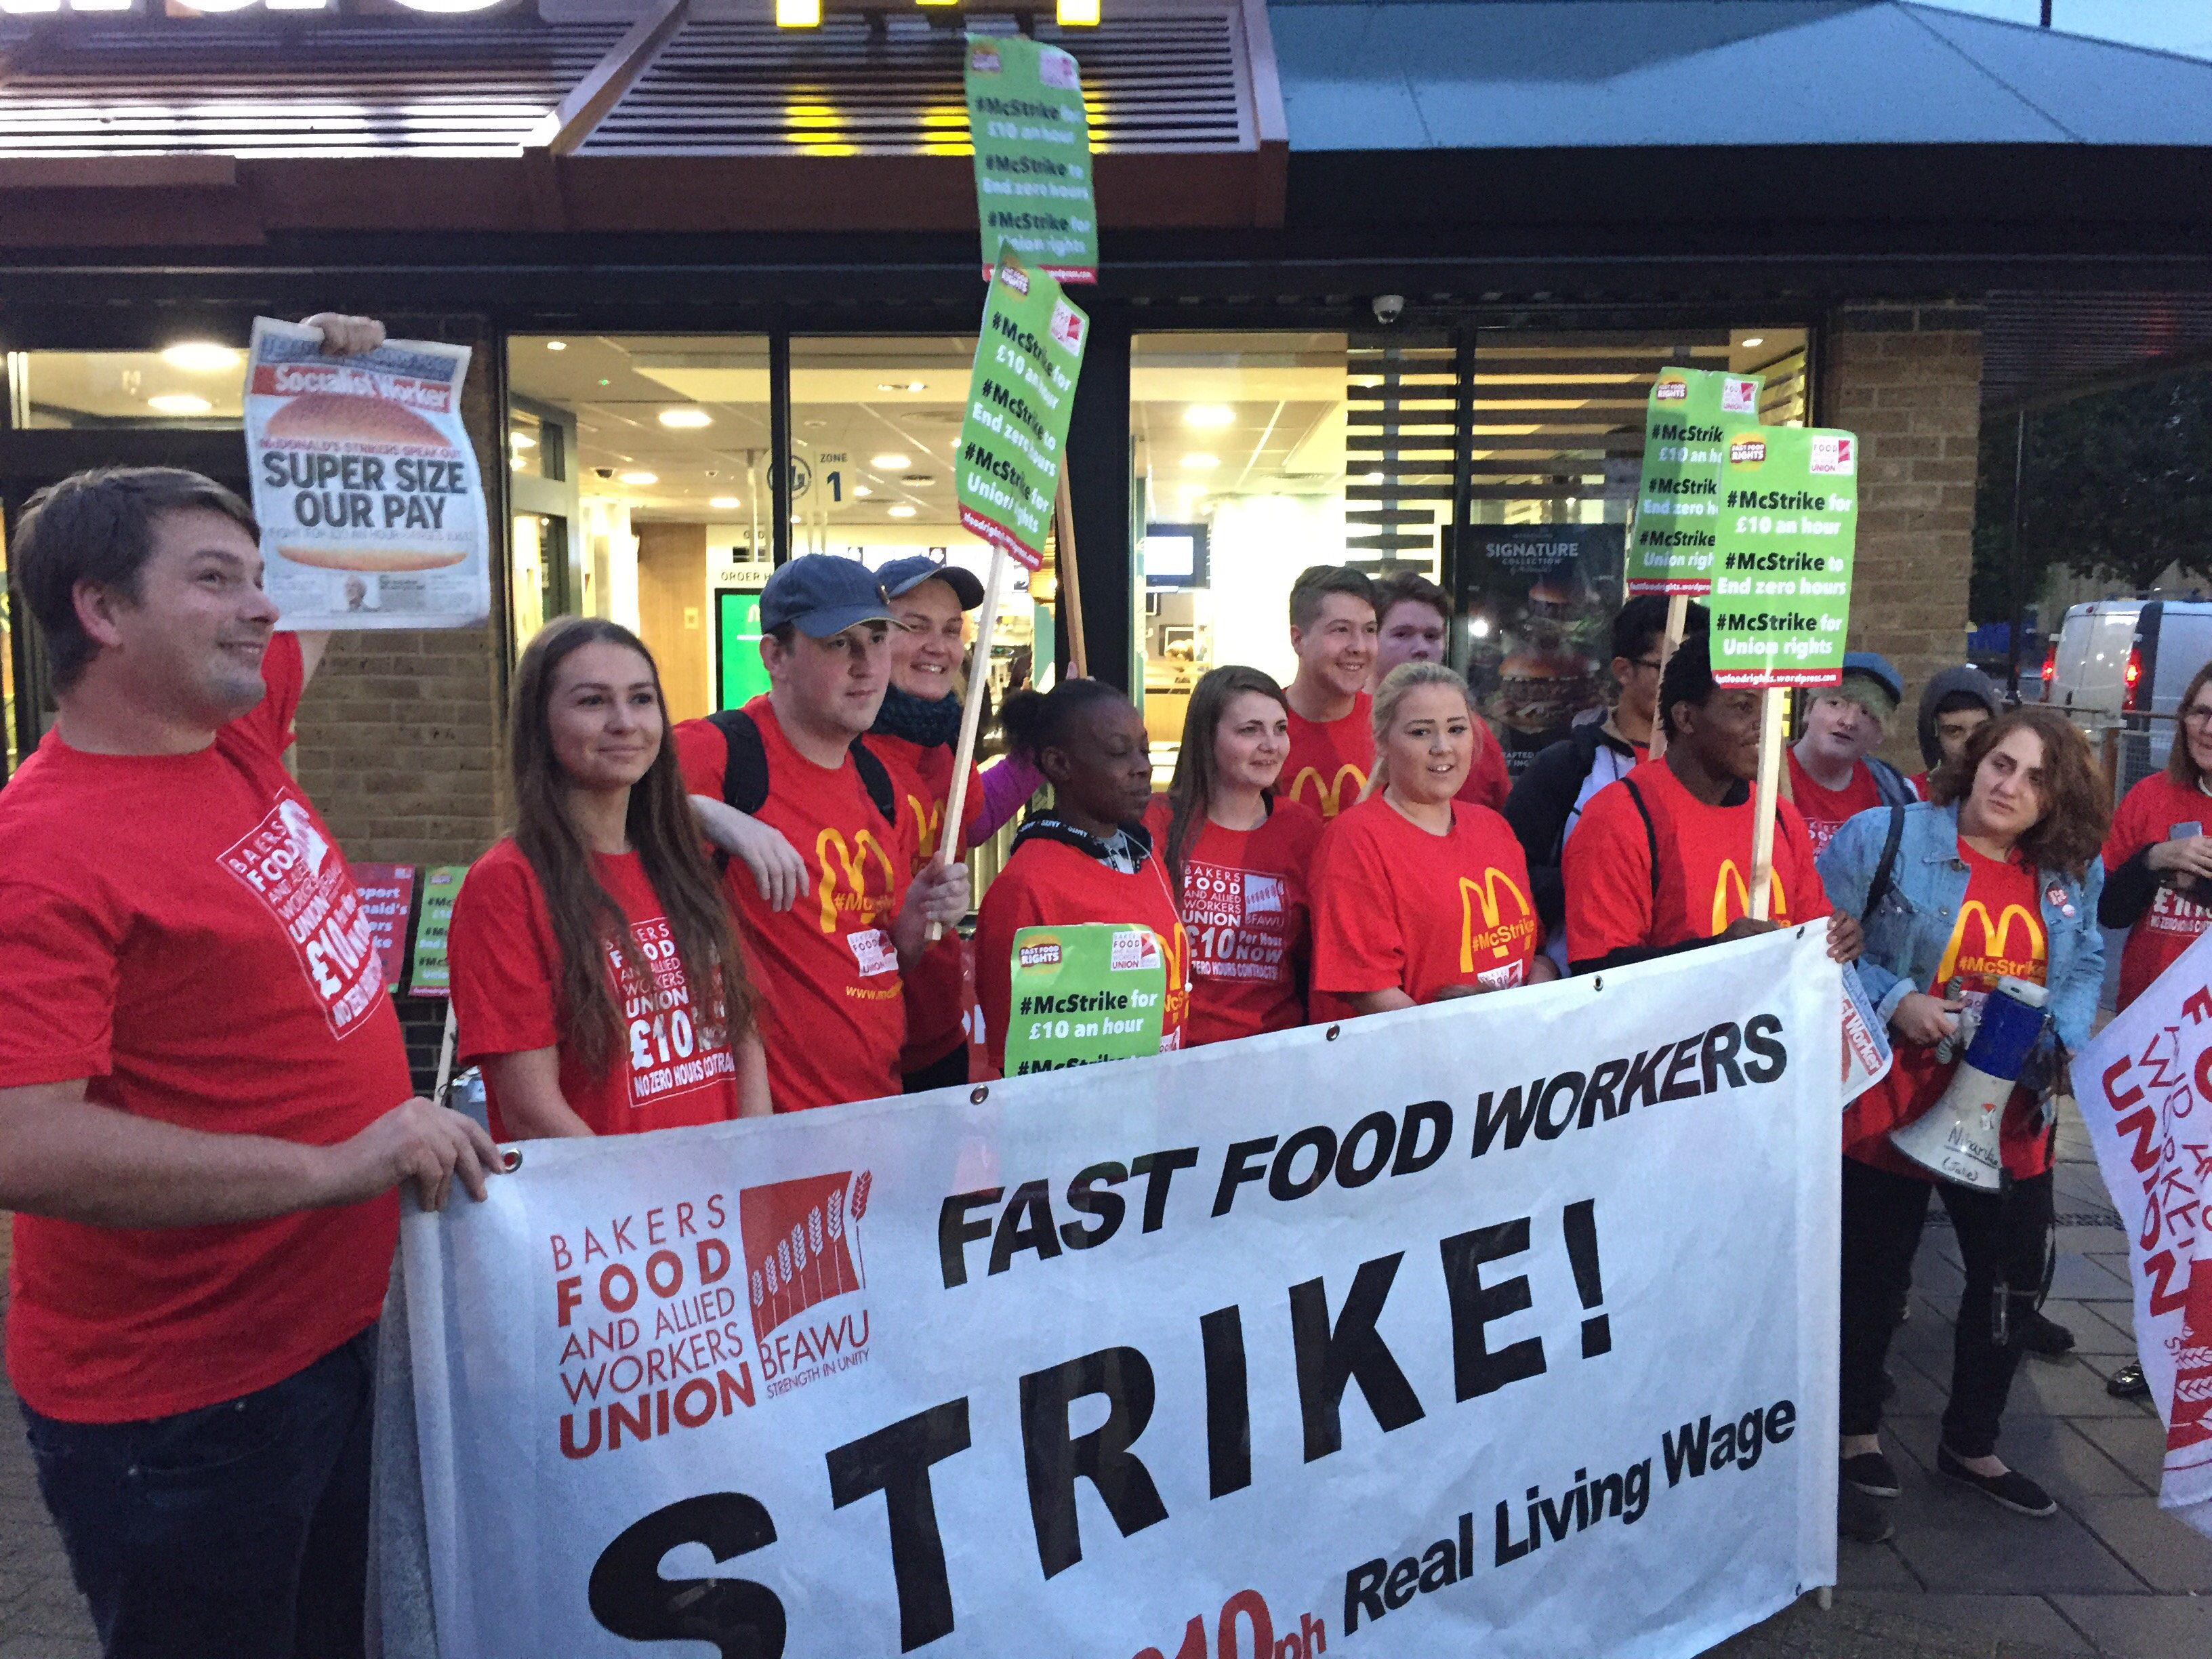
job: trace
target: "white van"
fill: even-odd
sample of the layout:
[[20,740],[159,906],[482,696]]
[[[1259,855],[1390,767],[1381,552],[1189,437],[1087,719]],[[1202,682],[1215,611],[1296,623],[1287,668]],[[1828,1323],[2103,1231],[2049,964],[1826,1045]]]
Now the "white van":
[[2191,678],[2212,656],[2212,601],[2119,598],[2076,605],[2069,610],[2042,668],[2042,701],[2068,713],[2096,744],[2112,728],[2121,732],[2118,793],[2166,763],[2182,694]]

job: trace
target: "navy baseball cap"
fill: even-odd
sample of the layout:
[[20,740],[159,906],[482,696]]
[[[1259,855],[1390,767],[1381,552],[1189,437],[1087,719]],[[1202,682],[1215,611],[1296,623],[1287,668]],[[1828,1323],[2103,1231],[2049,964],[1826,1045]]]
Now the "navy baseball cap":
[[930,580],[942,580],[951,587],[963,611],[975,609],[983,600],[983,586],[979,579],[963,568],[919,554],[890,561],[876,573],[888,596],[896,599]]
[[811,637],[826,640],[860,623],[893,620],[882,582],[857,561],[835,555],[819,554],[795,556],[772,574],[761,593],[760,623],[764,633],[790,623]]

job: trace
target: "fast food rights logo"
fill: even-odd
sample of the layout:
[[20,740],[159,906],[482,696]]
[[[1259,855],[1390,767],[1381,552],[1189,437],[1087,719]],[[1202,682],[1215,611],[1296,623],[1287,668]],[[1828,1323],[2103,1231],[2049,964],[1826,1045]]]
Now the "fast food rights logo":
[[764,1389],[769,1398],[865,1362],[870,1338],[869,1311],[864,1302],[823,1315],[813,1311],[823,1304],[865,1291],[866,1279],[856,1227],[867,1208],[872,1174],[864,1170],[855,1178],[849,1170],[743,1189],[738,1198],[753,1331]]

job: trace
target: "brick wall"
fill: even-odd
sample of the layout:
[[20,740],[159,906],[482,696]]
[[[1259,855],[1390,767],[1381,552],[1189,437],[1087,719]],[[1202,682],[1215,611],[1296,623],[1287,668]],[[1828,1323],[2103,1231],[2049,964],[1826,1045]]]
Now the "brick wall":
[[506,792],[499,758],[504,722],[498,703],[504,629],[504,598],[498,552],[505,473],[492,388],[496,343],[482,317],[391,317],[385,319],[393,335],[471,344],[474,350],[463,396],[463,415],[493,497],[490,508],[494,547],[493,619],[478,629],[365,631],[337,634],[299,713],[295,763],[298,775],[350,858],[360,860],[450,863],[471,860],[497,836],[504,822]]
[[1905,702],[1880,754],[1911,774],[1922,769],[1914,719],[1921,690],[1934,671],[1964,661],[1978,462],[1982,311],[1978,304],[1852,305],[1831,314],[1826,340],[1820,392],[1820,423],[1856,432],[1862,441],[1860,507],[1849,647],[1881,652],[1896,665],[1905,682]]

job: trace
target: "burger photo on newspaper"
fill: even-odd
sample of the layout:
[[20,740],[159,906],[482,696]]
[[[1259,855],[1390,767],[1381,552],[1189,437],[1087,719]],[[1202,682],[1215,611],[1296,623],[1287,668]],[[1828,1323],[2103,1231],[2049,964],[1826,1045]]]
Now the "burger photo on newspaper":
[[468,490],[467,472],[454,446],[434,423],[392,398],[348,392],[313,390],[291,398],[270,415],[264,428],[264,464],[270,483],[292,493],[294,526],[276,527],[276,551],[292,562],[328,569],[377,573],[426,571],[459,565],[470,556],[463,526],[446,526],[446,507]]

